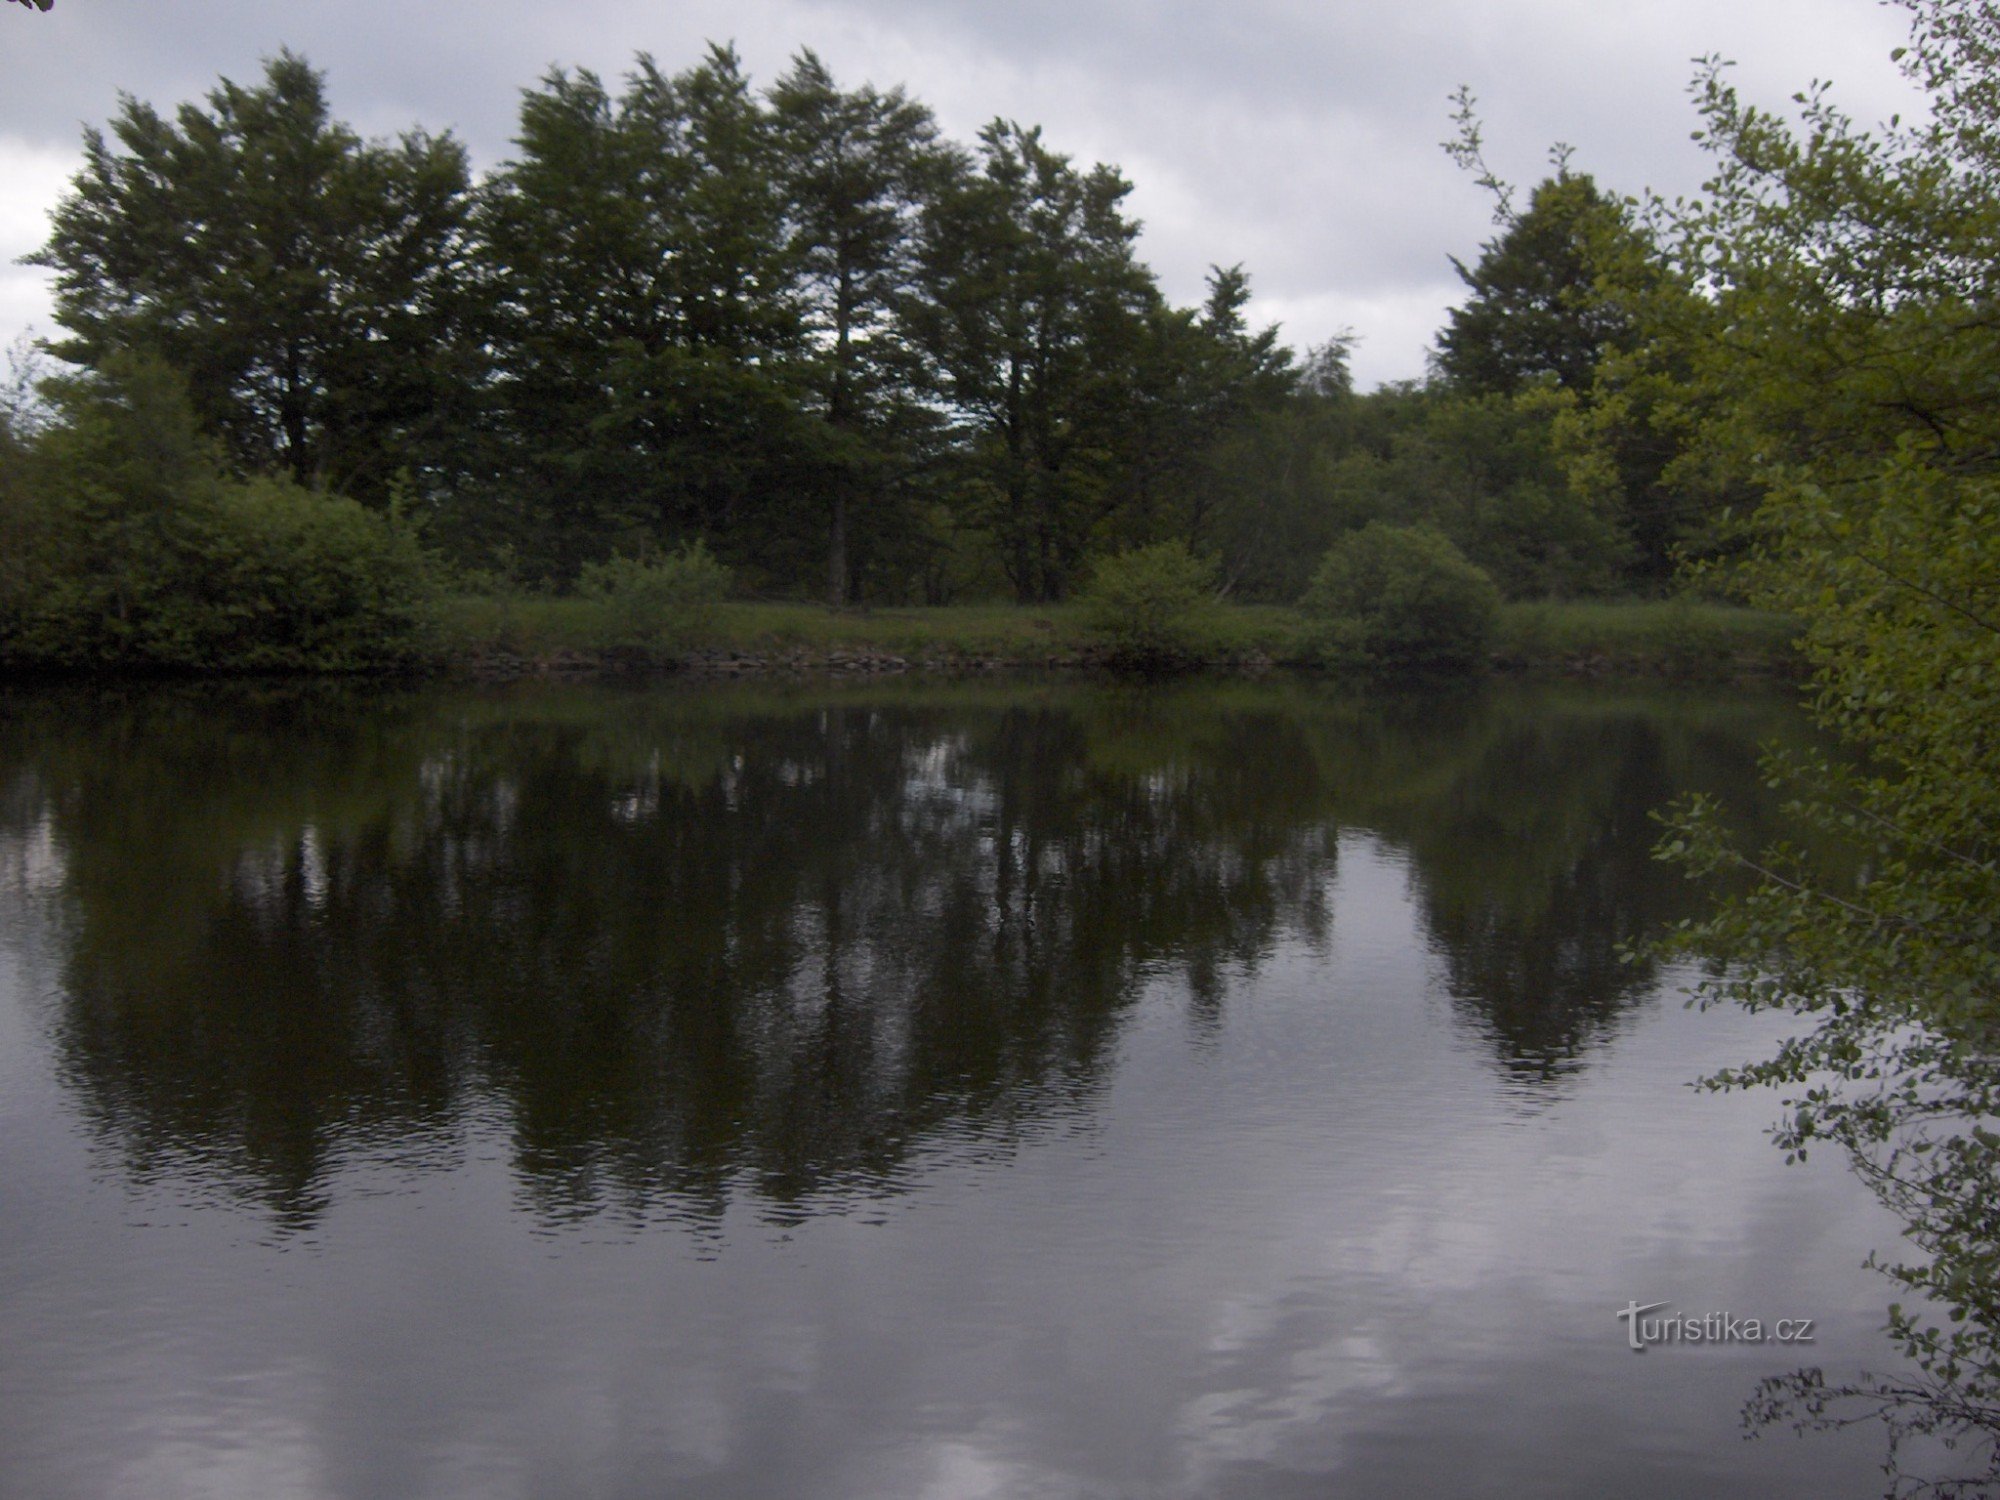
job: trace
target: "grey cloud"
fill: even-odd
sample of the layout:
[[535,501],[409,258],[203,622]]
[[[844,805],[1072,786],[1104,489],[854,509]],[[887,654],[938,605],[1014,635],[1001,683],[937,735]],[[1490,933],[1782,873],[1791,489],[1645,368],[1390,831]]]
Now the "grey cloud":
[[[1611,8],[1590,0],[1410,0],[1395,6],[1319,0],[1022,0],[1002,6],[955,0],[688,0],[669,9],[632,0],[589,0],[562,8],[516,0],[410,6],[360,0],[342,6],[278,7],[252,0],[174,7],[67,0],[48,15],[0,16],[9,85],[0,103],[0,139],[73,152],[80,123],[107,119],[121,89],[163,105],[202,95],[219,76],[255,77],[262,58],[289,44],[328,72],[336,108],[367,135],[421,126],[456,131],[488,166],[507,155],[520,91],[558,62],[617,75],[644,49],[670,68],[692,62],[708,39],[735,40],[756,77],[768,82],[800,46],[816,47],[844,80],[905,85],[961,137],[996,115],[1044,124],[1056,148],[1121,164],[1135,181],[1134,209],[1149,221],[1143,248],[1176,300],[1196,298],[1208,264],[1244,262],[1271,312],[1291,311],[1287,337],[1303,346],[1351,324],[1364,336],[1356,368],[1364,381],[1419,374],[1425,339],[1412,339],[1412,308],[1429,307],[1431,329],[1455,291],[1447,256],[1473,257],[1491,228],[1479,190],[1453,172],[1437,146],[1448,130],[1446,94],[1463,81],[1482,96],[1494,164],[1515,180],[1535,181],[1552,140],[1575,144],[1578,164],[1620,190],[1691,191],[1703,176],[1684,90],[1694,53],[1735,55],[1747,91],[1775,102],[1816,76],[1832,76],[1858,115],[1874,120],[1908,101],[1885,55],[1901,34],[1899,13],[1864,0],[1633,0]],[[0,225],[19,225],[22,201],[47,199],[46,172],[0,176]],[[40,304],[31,272],[0,270],[0,319]],[[9,259],[33,247],[12,226],[0,253]]]

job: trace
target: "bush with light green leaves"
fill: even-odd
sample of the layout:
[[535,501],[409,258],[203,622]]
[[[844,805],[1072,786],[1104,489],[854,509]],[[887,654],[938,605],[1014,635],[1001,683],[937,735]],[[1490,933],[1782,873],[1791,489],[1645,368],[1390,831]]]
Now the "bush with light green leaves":
[[1465,673],[1482,667],[1489,658],[1501,599],[1492,578],[1468,560],[1448,538],[1429,525],[1397,526],[1377,521],[1347,535],[1330,547],[1299,606],[1307,621],[1308,648],[1326,665],[1389,673]]
[[710,554],[704,542],[697,540],[669,556],[647,559],[620,556],[583,567],[578,580],[578,593],[603,605],[613,644],[634,645],[669,652],[685,650],[700,640],[712,623],[715,609],[727,596],[733,578],[729,569]]
[[429,563],[412,529],[396,518],[279,478],[239,479],[229,475],[198,428],[179,377],[158,363],[121,355],[94,374],[50,382],[55,418],[42,432],[0,444],[0,532],[9,556],[0,573],[0,664],[53,670],[359,671],[409,664],[422,655],[431,588]]
[[1101,561],[1081,599],[1087,629],[1108,646],[1114,663],[1139,668],[1161,668],[1198,661],[1211,638],[1217,573],[1213,561],[1198,557],[1178,539],[1132,550]]

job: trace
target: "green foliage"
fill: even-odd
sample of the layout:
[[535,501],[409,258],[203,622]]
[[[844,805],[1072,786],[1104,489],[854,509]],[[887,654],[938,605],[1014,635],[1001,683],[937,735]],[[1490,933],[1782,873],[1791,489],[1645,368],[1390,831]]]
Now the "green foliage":
[[0,661],[32,667],[346,671],[406,663],[420,650],[429,583],[426,560],[408,528],[349,500],[310,492],[281,477],[239,481],[227,476],[200,434],[182,383],[157,364],[121,356],[107,361],[99,376],[69,380],[58,389],[59,420],[31,445],[14,445],[0,470],[0,532],[15,542],[10,565],[0,576]]
[[1476,268],[1453,261],[1471,293],[1440,334],[1434,368],[1458,391],[1518,398],[1526,394],[1557,398],[1550,431],[1570,496],[1566,519],[1593,513],[1617,530],[1621,584],[1662,590],[1684,551],[1713,549],[1686,475],[1669,478],[1681,415],[1671,394],[1685,371],[1685,333],[1667,326],[1703,306],[1693,281],[1677,276],[1661,254],[1652,230],[1629,203],[1603,194],[1589,176],[1571,171],[1569,147],[1552,152],[1556,173],[1535,187],[1526,212],[1515,212],[1512,189],[1486,165],[1474,98],[1463,88],[1455,95],[1457,138],[1444,149],[1495,195],[1502,235],[1485,245]]
[[1324,660],[1390,672],[1467,672],[1483,666],[1491,647],[1501,598],[1491,579],[1435,528],[1374,522],[1337,542],[1327,553],[1299,607],[1314,624],[1314,645]]
[[1133,550],[1101,561],[1081,598],[1088,628],[1108,644],[1117,660],[1139,666],[1167,665],[1196,657],[1208,636],[1215,601],[1216,569],[1211,561],[1195,556],[1183,542],[1171,541]]
[[1355,445],[1365,409],[1373,400],[1355,395],[1347,363],[1351,341],[1339,338],[1309,353],[1282,399],[1257,404],[1221,435],[1209,455],[1203,493],[1209,508],[1208,535],[1235,598],[1292,602],[1304,591],[1314,565],[1340,531],[1362,522],[1346,513],[1333,479],[1341,459]]
[[716,47],[696,66],[671,76],[642,55],[616,95],[592,72],[554,70],[522,99],[517,155],[487,183],[476,229],[494,292],[495,426],[479,543],[511,545],[532,577],[567,583],[580,565],[616,550],[642,551],[675,536],[706,533],[744,561],[762,562],[798,528],[789,507],[774,514],[771,499],[789,499],[812,453],[794,364],[805,339],[769,121],[732,50]]
[[1601,193],[1590,176],[1562,168],[1535,188],[1525,213],[1503,212],[1504,233],[1486,245],[1474,268],[1453,262],[1471,294],[1464,306],[1452,310],[1438,338],[1437,368],[1454,384],[1471,391],[1512,394],[1529,384],[1549,381],[1576,393],[1590,389],[1599,361],[1610,351],[1630,344],[1638,337],[1630,315],[1600,288],[1599,269],[1617,253],[1614,242],[1634,235],[1618,203]]
[[1743,104],[1717,64],[1697,84],[1716,175],[1702,204],[1668,216],[1689,282],[1715,289],[1709,335],[1690,344],[1686,404],[1702,417],[1689,463],[1756,494],[1737,531],[1746,556],[1734,575],[1756,601],[1803,619],[1820,720],[1847,743],[1847,758],[1773,763],[1818,837],[1812,848],[1745,849],[1717,832],[1707,804],[1683,806],[1664,852],[1697,872],[1749,871],[1754,888],[1682,935],[1686,947],[1733,964],[1705,995],[1799,1012],[1816,1024],[1775,1057],[1719,1076],[1716,1086],[1771,1083],[1791,1091],[1780,1139],[1796,1155],[1823,1141],[1841,1149],[1903,1219],[1917,1256],[1884,1267],[1918,1302],[1893,1314],[1892,1330],[1919,1373],[1912,1381],[1829,1388],[1812,1371],[1772,1387],[1763,1411],[1830,1425],[1849,1403],[1889,1412],[1893,1430],[1964,1437],[2000,1480],[2000,1146],[1989,1125],[2000,1105],[2000,779],[1993,774],[2000,731],[2000,415],[1990,328],[2000,316],[2000,114],[2000,6],[1905,0],[1914,28],[1902,65],[1931,97],[1926,119],[1863,133],[1817,91],[1802,95],[1799,124]]
[[1670,600],[1521,601],[1502,606],[1494,648],[1497,655],[1525,666],[1588,663],[1594,668],[1697,679],[1751,675],[1793,675],[1801,665],[1794,645],[1799,626],[1791,617],[1729,603],[1697,601],[1683,595]]
[[577,582],[579,595],[605,604],[608,622],[617,640],[670,650],[684,649],[702,637],[712,624],[716,607],[726,598],[731,584],[731,572],[711,555],[699,539],[664,559],[620,557],[584,567]]
[[1346,387],[1337,349],[1320,353],[1288,397],[1262,404],[1217,443],[1203,515],[1233,587],[1247,597],[1292,600],[1304,591],[1314,564],[1341,534],[1374,521],[1431,524],[1489,573],[1509,598],[1576,597],[1633,591],[1635,548],[1617,486],[1590,488],[1575,483],[1559,434],[1579,401],[1569,391],[1532,385],[1513,395],[1469,393],[1442,382],[1393,385],[1359,396]]
[[256,88],[222,80],[204,108],[184,104],[172,118],[128,96],[110,134],[86,132],[84,168],[53,215],[50,240],[32,260],[55,271],[56,318],[71,335],[54,347],[63,358],[95,368],[121,348],[147,351],[183,373],[204,426],[224,437],[234,463],[245,469],[281,468],[297,480],[381,499],[399,469],[438,478],[448,468],[453,428],[470,420],[469,394],[479,380],[476,340],[466,337],[476,303],[466,232],[471,201],[468,162],[456,141],[414,132],[393,143],[365,143],[329,116],[322,77],[296,56],[281,52]]
[[1279,345],[1275,325],[1252,331],[1245,316],[1251,293],[1248,275],[1239,267],[1211,267],[1208,298],[1200,309],[1174,309],[1157,302],[1147,313],[1128,389],[1110,412],[1120,461],[1110,533],[1128,546],[1177,535],[1198,548],[1211,549],[1235,528],[1225,495],[1225,469],[1235,458],[1226,441],[1284,403],[1300,383],[1290,351]]
[[[1563,168],[1468,275],[1476,293],[1446,341],[1448,381],[1357,396],[1339,337],[1297,369],[1274,329],[1250,324],[1250,276],[1239,266],[1215,266],[1200,307],[1170,307],[1137,252],[1129,184],[1114,166],[1073,163],[1031,126],[995,120],[968,150],[942,140],[930,112],[899,90],[844,89],[810,51],[761,93],[729,47],[674,73],[642,55],[619,81],[558,68],[522,96],[515,155],[477,186],[450,136],[368,142],[331,116],[324,78],[287,52],[251,87],[224,80],[201,101],[167,113],[133,100],[85,143],[85,161],[37,259],[55,272],[62,357],[93,369],[127,348],[157,356],[186,376],[199,420],[240,476],[272,472],[414,515],[453,564],[560,591],[587,565],[700,537],[756,593],[890,604],[995,597],[1049,605],[1066,598],[1102,556],[1175,537],[1217,562],[1234,597],[1290,602],[1333,541],[1370,520],[1431,522],[1514,597],[1608,593],[1660,574],[1679,516],[1655,494],[1659,455],[1632,440],[1658,402],[1587,391],[1583,365],[1629,343],[1628,285],[1647,285],[1646,252],[1623,207]],[[24,587],[0,561],[0,593]]]
[[1467,395],[1445,386],[1391,392],[1370,403],[1365,417],[1372,428],[1332,475],[1340,510],[1356,524],[1368,519],[1430,523],[1487,572],[1510,597],[1568,596],[1609,592],[1619,583],[1628,550],[1614,511],[1568,484],[1553,446],[1552,423],[1575,399],[1565,392],[1531,388],[1513,396]]
[[760,99],[732,50],[716,47],[695,67],[670,75],[645,56],[615,90],[591,73],[554,71],[523,99],[518,155],[493,177],[479,223],[497,291],[498,416],[490,483],[468,540],[477,551],[511,546],[532,578],[560,584],[609,551],[644,552],[678,536],[701,535],[755,588],[813,590],[843,602],[860,586],[893,593],[915,589],[928,557],[929,474],[943,442],[943,413],[921,396],[925,370],[905,310],[917,278],[918,220],[946,160],[928,111],[898,91],[843,90],[808,52]]
[[899,311],[917,274],[920,218],[927,190],[947,167],[931,113],[899,90],[841,90],[818,57],[807,50],[769,93],[780,180],[793,226],[790,248],[812,351],[804,362],[809,400],[831,433],[820,483],[827,514],[826,574],[828,603],[843,606],[867,564],[885,562],[918,526],[908,494],[893,476],[939,438],[937,417],[918,399],[922,362]]
[[1153,278],[1132,252],[1139,226],[1122,211],[1132,186],[1115,169],[1100,164],[1085,173],[1045,144],[1040,130],[996,120],[981,132],[977,165],[962,161],[926,206],[920,291],[910,310],[939,393],[966,428],[960,492],[973,519],[993,536],[1008,580],[1021,603],[1062,599],[1085,560],[1096,521],[1115,507],[1119,448],[1149,316],[1160,302]]

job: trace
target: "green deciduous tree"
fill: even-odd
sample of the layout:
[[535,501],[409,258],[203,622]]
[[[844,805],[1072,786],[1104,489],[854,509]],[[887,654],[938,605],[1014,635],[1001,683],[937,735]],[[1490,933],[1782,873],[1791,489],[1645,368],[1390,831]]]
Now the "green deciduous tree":
[[187,104],[170,117],[128,96],[109,133],[86,132],[84,168],[53,215],[51,238],[32,260],[55,271],[56,319],[70,334],[54,346],[64,359],[96,367],[120,349],[150,353],[184,373],[201,420],[224,437],[239,468],[282,470],[296,480],[382,497],[399,470],[429,471],[444,465],[477,384],[479,366],[466,332],[475,310],[466,226],[470,205],[466,156],[455,140],[414,132],[390,143],[366,143],[330,116],[322,76],[290,52],[278,55],[254,88],[223,80],[203,107]]
[[796,394],[785,368],[804,338],[769,121],[734,53],[717,47],[695,68],[670,77],[643,55],[617,98],[590,72],[554,72],[524,96],[517,157],[496,173],[485,196],[479,227],[496,286],[502,432],[497,531],[532,554],[535,569],[561,577],[616,548],[702,534],[755,537],[761,509],[784,497],[800,449]]
[[805,384],[826,427],[827,598],[835,607],[848,602],[856,572],[855,527],[880,533],[895,523],[887,515],[891,492],[937,426],[933,412],[918,399],[922,361],[902,315],[916,281],[921,209],[947,163],[931,113],[898,89],[883,93],[870,86],[843,92],[818,57],[806,50],[770,91],[779,175],[791,226],[791,248],[809,342]]
[[307,490],[282,476],[241,479],[226,473],[214,444],[201,433],[182,379],[155,360],[114,352],[97,371],[52,383],[57,418],[26,442],[0,431],[0,533],[11,555],[0,571],[0,661],[30,667],[354,671],[407,662],[419,649],[427,564],[407,526],[352,501]]
[[1360,402],[1354,444],[1329,475],[1334,506],[1351,527],[1373,519],[1433,525],[1515,597],[1569,596],[1609,591],[1618,581],[1629,550],[1614,505],[1569,484],[1559,459],[1552,429],[1576,401],[1568,391],[1532,386],[1511,396],[1468,393],[1436,383],[1381,391]]
[[475,188],[457,143],[420,134],[369,144],[331,117],[322,76],[287,52],[251,88],[228,82],[170,116],[129,98],[109,130],[88,136],[87,160],[38,260],[56,271],[62,356],[92,368],[134,350],[183,373],[202,427],[222,440],[236,470],[423,508],[431,543],[477,567],[567,587],[588,564],[706,541],[748,589],[793,591],[813,580],[831,602],[1008,588],[1024,602],[1062,599],[1097,556],[1175,536],[1210,551],[1258,532],[1255,486],[1237,482],[1223,448],[1291,398],[1296,378],[1275,329],[1250,327],[1248,274],[1217,267],[1202,307],[1170,308],[1135,253],[1128,184],[1113,167],[1078,168],[1026,127],[996,121],[969,153],[941,141],[930,113],[900,90],[844,89],[810,51],[760,93],[731,48],[713,47],[695,66],[670,74],[643,55],[615,86],[586,71],[554,70],[523,95],[515,155]]
[[1085,556],[1094,530],[1115,505],[1116,445],[1126,415],[1147,316],[1159,303],[1151,277],[1132,252],[1139,226],[1122,213],[1131,185],[1110,166],[1082,171],[1044,144],[1040,131],[998,120],[982,131],[977,161],[965,163],[928,206],[917,330],[936,367],[939,395],[962,426],[968,455],[962,492],[975,519],[992,535],[1010,585],[1023,602],[1061,599]]
[[1328,662],[1393,673],[1466,672],[1483,666],[1491,644],[1500,598],[1492,580],[1434,527],[1373,522],[1339,540],[1327,553],[1299,606],[1312,624],[1316,648]]
[[1485,245],[1476,267],[1452,261],[1470,293],[1439,335],[1434,368],[1464,394],[1517,398],[1554,387],[1564,396],[1552,428],[1579,505],[1613,521],[1626,535],[1624,570],[1628,583],[1657,589],[1672,575],[1678,553],[1697,532],[1699,512],[1688,492],[1666,476],[1676,448],[1656,399],[1662,362],[1676,382],[1682,372],[1680,342],[1658,338],[1660,325],[1692,300],[1688,287],[1673,276],[1630,205],[1600,190],[1590,175],[1571,171],[1568,147],[1553,151],[1556,173],[1533,188],[1525,211],[1515,212],[1514,191],[1485,165],[1473,98],[1464,89],[1456,96],[1458,136],[1445,150],[1495,195],[1501,233]]
[[1777,766],[1819,837],[1813,849],[1742,850],[1720,835],[1700,804],[1684,810],[1667,851],[1701,869],[1749,869],[1753,888],[1684,936],[1689,946],[1738,964],[1708,994],[1799,1011],[1816,1025],[1774,1057],[1721,1076],[1718,1084],[1777,1083],[1793,1093],[1781,1140],[1799,1154],[1822,1140],[1842,1149],[1906,1222],[1917,1255],[1889,1272],[1920,1299],[1891,1318],[1916,1375],[1835,1389],[1810,1372],[1773,1384],[1760,1413],[1828,1423],[1859,1404],[1888,1412],[1897,1428],[1968,1438],[1981,1486],[2000,1478],[2000,1139],[1990,1127],[2000,1104],[2000,539],[2000,260],[2000,5],[1901,0],[1914,25],[1902,66],[1929,97],[1925,119],[1863,132],[1818,89],[1801,95],[1795,121],[1744,103],[1717,64],[1696,85],[1716,172],[1702,203],[1666,215],[1690,283],[1712,289],[1711,333],[1690,346],[1690,389],[1704,417],[1692,462],[1755,487],[1741,576],[1757,600],[1803,618],[1820,719],[1848,743],[1851,758]]
[[1219,557],[1224,581],[1236,597],[1291,602],[1304,590],[1312,570],[1338,533],[1361,522],[1342,510],[1335,478],[1343,458],[1354,446],[1368,399],[1354,393],[1348,363],[1351,340],[1340,337],[1308,353],[1284,398],[1255,409],[1211,450],[1208,463],[1213,512],[1210,537]]
[[1200,308],[1152,307],[1137,349],[1119,446],[1123,470],[1116,494],[1118,533],[1143,542],[1170,536],[1207,546],[1224,524],[1221,512],[1225,490],[1219,470],[1223,442],[1258,414],[1273,409],[1291,393],[1296,380],[1291,351],[1280,344],[1275,325],[1252,331],[1246,317],[1251,281],[1241,266],[1211,268],[1206,299]]

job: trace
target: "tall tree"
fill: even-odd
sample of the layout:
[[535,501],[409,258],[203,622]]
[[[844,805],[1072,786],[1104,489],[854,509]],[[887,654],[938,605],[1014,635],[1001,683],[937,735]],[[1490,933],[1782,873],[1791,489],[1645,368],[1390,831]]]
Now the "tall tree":
[[1663,209],[1690,283],[1710,289],[1712,317],[1688,350],[1703,462],[1754,487],[1745,572],[1758,600],[1802,618],[1821,721],[1848,741],[1843,762],[1797,761],[1774,769],[1819,835],[1808,848],[1741,849],[1694,807],[1667,852],[1750,880],[1690,942],[1731,964],[1708,989],[1756,1008],[1782,1005],[1813,1021],[1774,1058],[1717,1081],[1779,1083],[1792,1095],[1779,1138],[1799,1155],[1821,1141],[1841,1149],[1903,1220],[1915,1254],[1885,1267],[1912,1302],[1892,1310],[1890,1328],[1917,1369],[1914,1377],[1835,1388],[1813,1371],[1772,1385],[1763,1414],[1830,1426],[1861,1412],[1884,1412],[1903,1432],[1940,1433],[1979,1469],[1948,1484],[1899,1475],[1896,1493],[1987,1494],[2000,1479],[2000,1090],[2000,778],[2000,400],[1994,331],[2000,321],[2000,4],[1899,0],[1914,24],[1902,66],[1929,103],[1917,120],[1862,131],[1821,90],[1802,95],[1799,122],[1744,103],[1715,62],[1696,81],[1715,172],[1698,206]]
[[1095,528],[1113,505],[1112,447],[1128,401],[1146,317],[1159,303],[1151,277],[1132,252],[1139,226],[1121,211],[1131,184],[1103,164],[1083,173],[1044,144],[1040,130],[998,120],[982,130],[976,163],[969,161],[934,201],[927,216],[921,329],[938,371],[940,394],[965,430],[973,515],[994,537],[1006,576],[1023,603],[1063,598]]
[[1251,294],[1248,274],[1239,266],[1210,268],[1207,297],[1200,308],[1151,307],[1136,357],[1126,431],[1120,444],[1118,539],[1143,544],[1171,536],[1201,547],[1214,541],[1217,505],[1223,489],[1214,467],[1222,441],[1257,413],[1272,409],[1289,395],[1296,381],[1291,352],[1279,343],[1276,325],[1252,331],[1244,314]]
[[1300,596],[1317,564],[1340,531],[1360,525],[1366,518],[1343,514],[1338,506],[1341,459],[1356,445],[1363,399],[1354,393],[1348,361],[1352,338],[1343,336],[1307,353],[1284,400],[1255,411],[1213,450],[1210,461],[1213,520],[1208,540],[1217,552],[1225,585],[1238,597],[1289,602]]
[[237,463],[247,469],[281,468],[299,480],[380,496],[400,469],[434,470],[445,464],[478,374],[472,341],[463,334],[476,313],[467,229],[470,201],[466,154],[454,140],[413,131],[390,143],[366,143],[330,116],[322,75],[289,51],[270,59],[259,87],[221,81],[204,107],[184,104],[171,119],[127,95],[110,133],[87,131],[84,168],[53,215],[50,241],[31,260],[55,271],[56,319],[71,335],[53,347],[65,359],[94,366],[122,348],[153,354],[185,373],[201,419],[225,437]]
[[1525,212],[1515,213],[1513,192],[1484,166],[1470,96],[1461,96],[1460,141],[1446,149],[1495,193],[1503,232],[1486,246],[1475,268],[1452,262],[1472,293],[1440,333],[1433,367],[1455,391],[1471,396],[1525,400],[1546,425],[1552,420],[1580,506],[1610,518],[1626,535],[1625,583],[1655,589],[1671,579],[1680,552],[1701,529],[1696,499],[1668,476],[1676,445],[1656,424],[1655,381],[1640,374],[1680,357],[1674,346],[1649,334],[1676,304],[1686,305],[1690,294],[1664,267],[1656,248],[1625,204],[1602,193],[1589,176],[1569,170],[1567,148],[1556,150],[1557,173],[1534,188]]
[[1470,295],[1463,306],[1451,310],[1438,340],[1437,368],[1451,382],[1472,391],[1511,395],[1525,384],[1551,380],[1568,390],[1586,392],[1600,360],[1614,349],[1631,346],[1637,335],[1630,316],[1599,287],[1599,271],[1609,257],[1612,241],[1631,232],[1618,205],[1601,194],[1590,176],[1564,169],[1534,188],[1527,210],[1516,216],[1505,209],[1504,232],[1484,246],[1476,267],[1452,260]]
[[879,510],[897,469],[909,464],[911,446],[930,425],[917,393],[920,358],[901,316],[917,273],[920,212],[945,160],[931,112],[896,89],[884,94],[869,86],[843,92],[818,56],[805,50],[769,93],[808,339],[808,385],[834,440],[827,445],[827,598],[835,607],[847,603],[852,585],[851,529],[858,500]]
[[732,50],[716,47],[701,64],[671,78],[643,55],[615,100],[595,74],[556,72],[524,97],[517,157],[494,175],[482,207],[481,231],[497,284],[506,446],[502,491],[523,508],[504,527],[536,549],[536,566],[560,574],[604,550],[709,532],[725,547],[757,533],[752,519],[797,482],[785,472],[800,444],[788,368],[801,348],[800,308],[768,120]]

